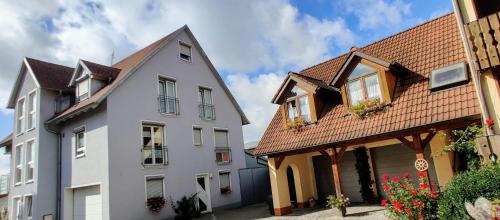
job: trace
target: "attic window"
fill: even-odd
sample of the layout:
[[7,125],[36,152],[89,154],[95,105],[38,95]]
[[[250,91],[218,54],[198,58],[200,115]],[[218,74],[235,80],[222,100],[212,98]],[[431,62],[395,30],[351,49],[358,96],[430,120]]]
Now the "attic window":
[[291,95],[289,95],[293,97],[287,99],[286,104],[288,118],[289,120],[293,120],[298,117],[302,117],[305,121],[311,121],[311,116],[309,104],[309,98],[307,93],[303,90],[296,86],[291,90]]
[[359,63],[354,69],[349,76],[347,84],[348,94],[349,100],[351,105],[356,105],[361,101],[366,100],[381,99],[381,95],[380,84],[378,77],[377,70],[367,65]]
[[191,62],[191,46],[182,42],[179,42],[179,53],[180,59],[186,61]]
[[433,70],[431,73],[430,82],[430,90],[438,90],[452,87],[466,83],[468,80],[468,76],[465,67],[465,63],[454,64],[449,66]]

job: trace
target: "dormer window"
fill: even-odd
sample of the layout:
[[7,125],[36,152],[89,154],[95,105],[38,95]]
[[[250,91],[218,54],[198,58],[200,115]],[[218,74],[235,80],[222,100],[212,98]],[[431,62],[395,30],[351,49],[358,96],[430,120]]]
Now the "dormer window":
[[311,114],[310,110],[308,93],[300,88],[296,86],[291,90],[291,95],[290,93],[291,98],[288,98],[286,102],[287,111],[287,115],[289,120],[293,120],[298,117],[302,117],[305,121],[311,121]]
[[179,55],[180,59],[189,62],[191,62],[191,46],[185,43],[181,42],[179,42]]
[[349,101],[350,105],[356,105],[361,101],[366,100],[381,99],[381,93],[379,80],[378,75],[376,69],[364,64],[359,63],[354,69],[349,76],[347,80],[347,85]]

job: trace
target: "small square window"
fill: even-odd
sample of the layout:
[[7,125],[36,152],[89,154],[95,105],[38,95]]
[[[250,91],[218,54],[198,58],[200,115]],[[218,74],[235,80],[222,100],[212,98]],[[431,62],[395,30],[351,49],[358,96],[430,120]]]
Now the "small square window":
[[193,145],[196,146],[201,146],[203,144],[202,141],[202,128],[198,127],[193,127]]
[[230,171],[220,171],[219,174],[219,180],[220,190],[221,194],[226,194],[231,192],[231,186],[230,175]]
[[454,64],[449,66],[433,70],[431,73],[430,82],[430,89],[435,90],[444,89],[464,84],[468,82],[468,77],[467,72],[465,67],[465,63]]
[[187,44],[180,42],[179,43],[179,53],[180,59],[186,61],[191,62],[191,46],[190,46]]

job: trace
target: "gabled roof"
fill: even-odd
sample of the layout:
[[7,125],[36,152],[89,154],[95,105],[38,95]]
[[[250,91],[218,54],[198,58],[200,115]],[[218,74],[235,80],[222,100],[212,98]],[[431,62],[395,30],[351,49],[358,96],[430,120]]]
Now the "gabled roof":
[[[292,131],[285,128],[281,111],[278,110],[266,130],[255,151],[255,155],[270,155],[284,152],[311,149],[320,146],[348,145],[354,143],[360,143],[382,137],[391,138],[396,134],[446,126],[450,128],[459,124],[472,122],[480,119],[480,110],[472,81],[462,86],[435,92],[429,91],[429,73],[434,69],[461,62],[466,62],[465,53],[454,15],[448,14],[405,31],[368,45],[357,50],[361,53],[380,59],[392,64],[398,63],[410,70],[398,75],[392,106],[384,111],[361,120],[351,114],[346,106],[338,104],[341,100],[325,100],[325,105],[322,110],[322,114],[315,125],[305,127],[299,132]],[[351,56],[351,52],[300,71],[300,75],[307,76],[330,84],[340,72],[344,64]]]
[[101,80],[108,80],[110,81],[116,78],[116,77],[120,72],[122,70],[115,68],[99,64],[84,60],[79,60],[77,68],[75,68],[75,70],[72,75],[70,82],[68,86],[74,86],[75,82],[77,79],[76,78],[80,71],[80,68],[84,68],[88,70],[92,76]]
[[325,89],[333,91],[335,90],[333,87],[329,86],[324,82],[320,80],[307,76],[292,72],[289,72],[288,75],[283,82],[274,96],[273,95],[272,103],[277,104],[280,99],[281,96],[285,94],[285,91],[289,86],[292,81],[298,83],[299,83],[306,87],[315,92],[320,89]]
[[168,35],[127,57],[112,66],[112,68],[121,70],[115,77],[117,78],[87,99],[74,105],[48,121],[49,124],[55,123],[55,124],[73,117],[82,112],[84,112],[97,107],[115,88],[119,86],[132,74],[160,50],[169,42],[177,37],[181,32],[185,31],[192,41],[194,45],[200,52],[204,60],[212,71],[217,80],[241,116],[242,124],[249,124],[249,122],[242,110],[232,95],[213,65],[210,61],[207,56],[190,30],[187,25],[185,25]]
[[46,89],[51,90],[69,92],[73,90],[67,86],[68,83],[74,70],[73,68],[61,65],[51,63],[31,58],[25,57],[20,69],[15,83],[10,96],[7,108],[13,108],[15,107],[17,95],[23,80],[27,69],[31,75],[31,72],[36,84],[40,87]]

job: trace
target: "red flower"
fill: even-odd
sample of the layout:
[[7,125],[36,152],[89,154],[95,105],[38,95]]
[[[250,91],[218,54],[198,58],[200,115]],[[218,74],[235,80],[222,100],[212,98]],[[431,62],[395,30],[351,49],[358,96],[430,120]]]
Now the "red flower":
[[395,182],[396,184],[399,180],[399,178],[395,177],[393,179],[394,184]]
[[397,212],[399,212],[403,211],[403,207],[402,203],[399,203],[395,205],[395,208]]
[[421,189],[423,189],[427,188],[427,184],[423,183],[421,184],[420,185]]
[[407,207],[409,208],[406,208],[405,212],[406,210],[406,214],[407,212],[410,216],[411,214],[411,208]]
[[420,177],[424,177],[425,175],[425,173],[421,171],[418,173],[419,178]]
[[386,205],[387,201],[385,200],[381,200],[381,205],[384,206]]
[[423,219],[423,215],[420,213],[419,212],[418,217],[419,219]]
[[383,177],[384,181],[386,181],[389,177],[389,175],[388,174],[384,174]]
[[487,127],[492,127],[494,125],[494,121],[491,119],[487,119],[486,121],[485,119],[485,123],[489,126]]
[[404,178],[408,178],[409,177],[409,173],[408,172],[404,172],[403,175]]
[[390,189],[389,185],[384,185],[384,189],[385,191],[389,191]]
[[390,194],[392,196],[396,195],[395,194],[395,193],[391,191]]
[[418,193],[418,192],[411,189],[409,189],[409,194],[413,195],[417,195]]
[[405,182],[403,185],[404,188],[407,188],[408,187],[408,183]]
[[398,203],[398,201],[397,200],[393,200],[392,203],[395,207]]
[[436,192],[432,191],[431,190],[430,194],[432,198],[436,198],[437,196]]

